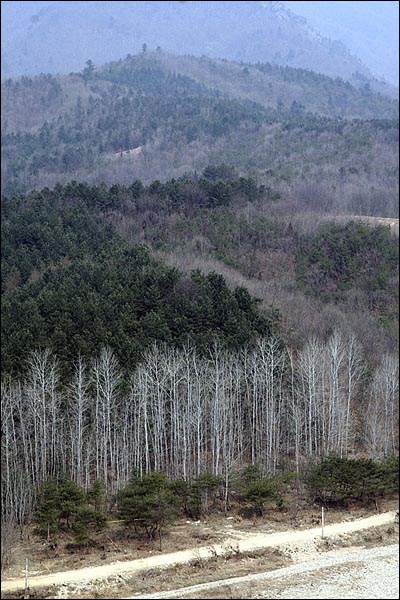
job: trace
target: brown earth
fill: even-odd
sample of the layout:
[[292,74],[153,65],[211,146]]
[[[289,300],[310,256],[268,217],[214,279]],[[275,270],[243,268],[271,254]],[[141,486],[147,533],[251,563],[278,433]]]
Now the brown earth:
[[[125,579],[135,573],[141,574],[167,567],[173,567],[177,564],[195,562],[201,565],[207,559],[217,559],[222,556],[231,555],[240,557],[243,553],[254,552],[267,548],[280,547],[288,547],[292,548],[307,543],[313,543],[321,538],[321,527],[299,530],[289,530],[270,533],[262,532],[255,535],[251,531],[232,527],[225,534],[225,543],[204,545],[196,548],[191,547],[179,552],[157,554],[146,558],[77,569],[45,575],[35,575],[28,580],[30,589],[78,583],[83,586],[87,582],[99,581],[112,577],[115,583],[115,577]],[[348,515],[346,520],[339,523],[326,524],[325,535],[329,537],[361,530],[371,527],[389,524],[394,521],[394,512],[388,512],[353,521],[354,515]],[[2,586],[3,593],[23,588],[24,582],[22,578],[4,580]],[[107,581],[108,591],[111,586],[112,581]]]

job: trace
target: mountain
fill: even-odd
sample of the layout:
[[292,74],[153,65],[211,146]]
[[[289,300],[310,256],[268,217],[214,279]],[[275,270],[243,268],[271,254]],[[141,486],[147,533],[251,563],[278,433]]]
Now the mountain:
[[[137,53],[145,43],[152,50],[159,46],[166,51],[182,54],[203,55],[237,61],[256,62],[268,62],[307,69],[357,82],[357,78],[372,80],[373,76],[368,68],[340,42],[324,38],[302,17],[289,10],[280,2],[237,1],[201,2],[142,1],[132,2],[81,2],[2,2],[2,77],[48,73],[66,73],[81,69],[88,58],[100,64],[128,53]],[[387,85],[385,91],[392,92]]]
[[375,75],[398,87],[399,83],[399,3],[392,0],[384,0],[361,2],[357,0],[312,1],[302,0],[291,0],[282,2],[285,6],[295,13],[306,18],[309,23],[325,37],[336,40],[340,40],[354,55],[359,57]]
[[[311,504],[375,501],[396,490],[398,435],[399,248],[398,239],[398,101],[390,86],[373,78],[368,69],[341,44],[319,36],[304,19],[275,2],[101,2],[3,2],[3,66],[9,75],[2,80],[1,323],[2,343],[1,372],[5,411],[2,427],[2,558],[22,556],[14,540],[31,535],[36,568],[63,568],[70,553],[85,554],[93,565],[112,547],[132,549],[146,531],[149,547],[162,547],[161,525],[174,516],[195,519],[237,511],[245,518],[262,518],[264,504],[282,519],[298,519],[299,509],[312,521]],[[345,496],[329,484],[352,475]],[[122,524],[102,538],[100,529],[116,517]],[[319,476],[328,467],[329,482]],[[48,72],[28,76],[39,68]]]
[[[260,301],[262,311],[278,308],[283,333],[296,346],[312,331],[326,337],[329,328],[345,326],[355,331],[367,349],[392,350],[396,339],[396,241],[386,227],[373,229],[361,224],[323,224],[350,214],[394,217],[398,208],[398,137],[397,102],[372,91],[368,86],[360,89],[347,82],[305,70],[262,63],[241,63],[147,51],[70,75],[9,78],[2,84],[3,118],[2,153],[3,203],[5,328],[9,357],[6,369],[16,370],[24,351],[38,339],[43,346],[47,338],[67,363],[79,352],[97,353],[104,339],[110,342],[124,364],[134,363],[150,339],[182,344],[187,336],[210,341],[215,323],[221,331],[223,320],[218,321],[218,304],[223,291],[225,308],[244,331],[258,332],[256,304],[235,289],[238,283]],[[199,270],[209,275],[216,271],[226,279],[191,279],[190,272]],[[151,253],[143,254],[136,246],[144,244]],[[180,314],[179,307],[187,301],[187,312]],[[79,324],[89,324],[82,337]],[[165,263],[181,273],[167,270]]]
[[[311,232],[296,218],[289,223],[289,202],[270,188],[257,185],[252,178],[238,177],[231,168],[209,167],[200,175],[144,185],[138,180],[127,186],[94,186],[73,182],[21,196],[2,198],[2,366],[5,372],[21,372],[31,348],[50,346],[66,366],[79,354],[89,358],[97,354],[105,343],[111,345],[124,367],[132,368],[155,340],[182,347],[189,340],[205,353],[216,337],[234,349],[274,332],[297,346],[312,333],[324,338],[334,328],[352,329],[371,357],[385,349],[393,351],[397,341],[398,242],[385,226],[372,227],[361,223],[321,223],[314,211]],[[303,200],[302,215],[311,208]]]
[[[349,83],[303,70],[260,63],[254,65],[192,57],[180,57],[158,51],[141,53],[97,68],[87,81],[81,73],[62,76],[43,75],[35,78],[7,79],[2,86],[2,182],[5,193],[20,192],[71,179],[96,183],[127,183],[137,178],[147,182],[181,176],[186,172],[203,169],[208,165],[223,162],[237,168],[244,174],[255,170],[260,181],[282,188],[304,181],[330,182],[329,205],[335,207],[362,206],[364,214],[395,215],[397,203],[397,102],[375,93],[367,86],[360,90]],[[357,187],[363,190],[362,201],[355,199]]]

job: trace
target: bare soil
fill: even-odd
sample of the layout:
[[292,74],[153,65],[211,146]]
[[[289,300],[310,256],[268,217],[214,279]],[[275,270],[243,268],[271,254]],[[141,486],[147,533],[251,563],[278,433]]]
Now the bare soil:
[[[56,579],[57,586],[40,592],[38,597],[105,598],[118,597],[122,595],[178,587],[198,582],[214,580],[251,572],[265,571],[266,567],[276,569],[291,562],[296,553],[304,552],[300,539],[306,540],[307,551],[320,551],[324,548],[331,549],[334,542],[323,540],[321,548],[316,549],[312,531],[301,533],[303,529],[318,522],[319,511],[315,507],[291,519],[289,514],[274,514],[274,521],[258,520],[252,523],[235,521],[217,518],[199,526],[184,522],[176,526],[166,538],[162,554],[157,548],[157,543],[143,545],[136,539],[129,551],[120,541],[121,552],[114,551],[113,557],[103,553],[105,558],[98,560],[97,552],[84,556],[68,557],[79,561],[74,563],[75,571],[62,573],[53,563],[61,558],[64,569],[68,568],[65,556],[53,559],[52,569],[47,571],[55,574],[48,578],[36,577],[40,573],[30,573],[31,597],[35,597],[33,585]],[[327,513],[327,524],[342,521],[341,525],[336,526],[336,532],[356,527],[360,524],[348,522],[367,516],[368,512],[363,508],[346,515],[342,510]],[[186,550],[179,559],[188,561],[185,565],[171,565],[164,552],[176,551],[180,547]],[[283,548],[256,549],[266,541],[276,538],[285,543]],[[3,597],[22,597],[17,594],[6,594],[14,582],[4,580]],[[134,567],[124,561],[132,561],[132,554],[136,554],[135,558],[147,556],[148,560],[134,560]],[[371,524],[385,521],[385,516],[375,514]],[[389,536],[384,532],[377,535],[380,543]],[[23,561],[17,574],[21,583]],[[95,564],[97,568],[77,569],[78,565],[88,567]],[[223,552],[216,548],[224,542]],[[393,501],[386,508],[395,508]],[[98,565],[107,559],[103,568]],[[110,564],[113,558],[120,562]],[[297,522],[297,532],[292,529]],[[279,535],[270,535],[280,531]],[[259,541],[254,546],[255,538]]]
[[[93,545],[85,550],[68,550],[67,546],[73,542],[73,534],[65,533],[52,543],[47,542],[34,533],[36,527],[28,525],[20,535],[13,549],[10,567],[2,571],[2,580],[19,577],[24,574],[25,558],[29,559],[29,571],[32,576],[87,567],[119,561],[129,561],[161,554],[159,540],[138,539],[133,536],[129,537],[123,522],[110,520],[106,531],[96,536],[93,541]],[[241,519],[233,512],[225,517],[220,514],[212,514],[198,526],[182,518],[164,532],[162,540],[162,553],[169,553],[207,545],[215,545],[247,535],[266,534],[288,530],[299,530],[315,527],[321,523],[321,508],[317,505],[307,505],[293,501],[289,503],[284,511],[268,510],[263,518]],[[352,506],[347,509],[332,509],[325,511],[326,524],[355,520],[398,509],[398,497],[380,500],[378,508]]]

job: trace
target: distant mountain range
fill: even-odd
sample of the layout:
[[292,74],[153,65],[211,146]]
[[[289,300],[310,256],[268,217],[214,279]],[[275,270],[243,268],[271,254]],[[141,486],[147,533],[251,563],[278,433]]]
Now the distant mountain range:
[[[222,162],[238,169],[241,174],[256,173],[262,182],[281,189],[296,182],[327,180],[335,196],[334,205],[362,207],[364,214],[391,216],[396,213],[398,176],[397,155],[398,143],[398,101],[374,92],[368,82],[361,87],[355,87],[350,82],[305,70],[262,63],[242,63],[146,50],[103,66],[98,65],[87,80],[82,73],[53,76],[49,74],[32,78],[6,79],[2,85],[2,184],[4,193],[22,192],[70,180],[127,184],[137,178],[147,182],[181,176]],[[353,198],[355,192],[361,199]]]
[[[22,2],[2,2],[2,78],[25,74],[64,73],[80,70],[88,58],[99,64],[118,58],[128,53],[137,53],[145,43],[150,51],[160,47],[164,50],[181,54],[201,55],[238,61],[255,62],[259,61],[302,68],[352,81],[356,86],[374,78],[368,68],[341,43],[321,36],[306,20],[288,9],[281,2],[229,1],[176,2],[170,1],[120,1],[106,2],[94,1]],[[378,90],[393,94],[389,85]]]
[[295,0],[284,0],[283,4],[293,12],[306,18],[309,23],[325,37],[341,41],[350,51],[364,62],[376,77],[383,78],[394,85],[399,86],[399,2],[392,0],[370,0],[362,2],[358,0]]

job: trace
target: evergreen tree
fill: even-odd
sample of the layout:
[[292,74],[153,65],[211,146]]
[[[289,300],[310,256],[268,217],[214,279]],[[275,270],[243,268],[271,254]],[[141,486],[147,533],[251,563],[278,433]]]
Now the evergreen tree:
[[87,499],[89,503],[93,505],[96,512],[100,512],[104,509],[105,497],[105,488],[104,483],[100,480],[95,480],[87,492]]
[[337,454],[332,454],[310,465],[306,479],[306,484],[314,499],[327,503],[345,503],[352,499],[367,502],[374,500],[388,491],[392,492],[398,490],[398,459],[391,457],[380,462],[365,458],[355,459],[340,458]]
[[46,532],[48,541],[50,538],[50,533],[55,533],[58,528],[58,523],[60,515],[60,510],[58,500],[58,493],[57,482],[53,480],[48,480],[42,484],[39,493],[39,500],[34,515],[34,520],[38,525],[40,529]]
[[162,530],[167,523],[171,521],[177,516],[179,508],[179,503],[178,499],[174,494],[168,481],[164,474],[160,473],[152,473],[141,478],[135,477],[119,494],[118,499],[119,513],[122,519],[126,520],[128,526],[134,528],[135,532],[141,535],[144,531],[150,539],[154,538],[158,531],[161,540]]
[[85,82],[85,86],[86,86],[88,81],[92,79],[95,70],[95,66],[91,59],[90,59],[88,60],[87,60],[85,64],[86,64],[85,68],[82,70],[81,74]]
[[244,494],[245,500],[251,504],[261,517],[263,516],[265,504],[271,500],[276,500],[278,491],[276,483],[274,479],[266,477],[252,481],[246,485]]
[[59,528],[64,519],[68,529],[71,525],[71,518],[76,516],[81,507],[83,506],[85,497],[81,488],[74,482],[68,479],[58,480],[58,481],[50,479],[43,483],[39,491],[39,498],[34,515],[34,520],[38,523],[40,527],[46,530],[48,540],[51,532],[56,532]]
[[75,540],[78,544],[86,544],[90,539],[91,532],[98,532],[103,530],[106,526],[106,518],[102,514],[95,510],[88,508],[81,508],[77,513],[73,528],[72,526]]

